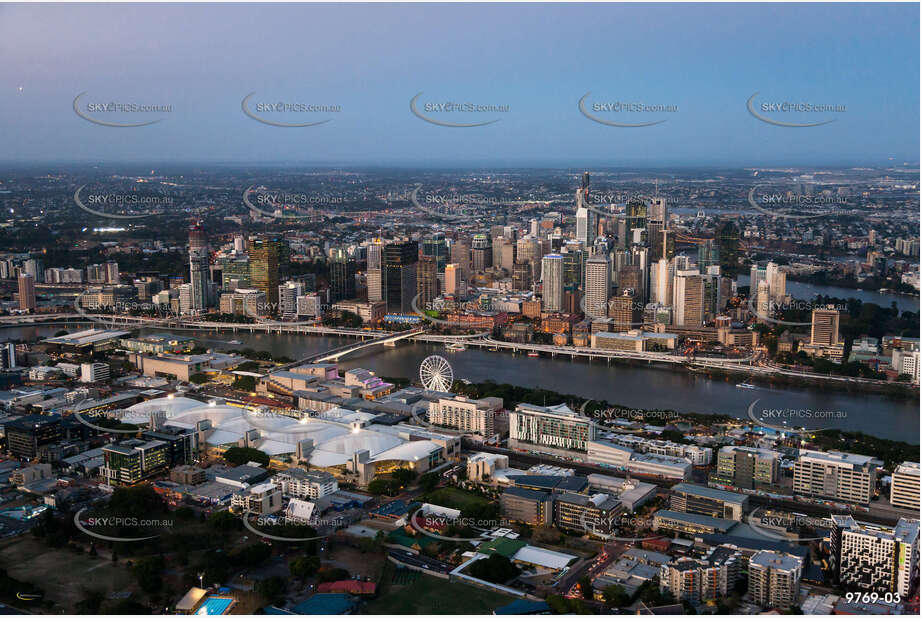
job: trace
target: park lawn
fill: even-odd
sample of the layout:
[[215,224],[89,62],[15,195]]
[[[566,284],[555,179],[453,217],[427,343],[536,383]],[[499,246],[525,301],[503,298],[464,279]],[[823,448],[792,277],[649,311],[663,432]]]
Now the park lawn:
[[439,505],[457,509],[463,511],[468,509],[487,505],[491,502],[486,498],[480,495],[453,487],[443,487],[432,492],[429,496],[433,503]]
[[368,602],[363,613],[378,615],[388,614],[395,615],[418,614],[470,614],[489,615],[495,609],[512,602],[515,598],[461,583],[452,583],[446,580],[416,573],[409,575],[406,569],[399,569],[387,592],[378,598]]
[[84,598],[84,589],[98,589],[106,593],[126,591],[139,592],[135,580],[122,560],[115,566],[106,558],[79,554],[63,549],[51,549],[30,535],[22,535],[0,546],[0,562],[9,575],[19,580],[34,583],[42,589],[47,600],[55,601],[57,612],[74,613],[75,604]]

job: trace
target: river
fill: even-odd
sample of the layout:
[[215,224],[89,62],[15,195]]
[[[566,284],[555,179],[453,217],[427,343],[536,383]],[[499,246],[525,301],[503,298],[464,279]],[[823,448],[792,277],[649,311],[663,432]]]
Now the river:
[[[442,345],[400,342],[396,348],[376,346],[347,357],[339,364],[342,369],[367,368],[381,376],[402,377],[417,380],[419,365],[427,355],[438,354],[447,358],[453,367],[455,378],[478,382],[489,380],[526,387],[537,387],[635,408],[661,408],[690,413],[723,414],[743,418],[754,401],[759,400],[756,408],[807,410],[833,418],[804,420],[795,424],[815,429],[831,427],[867,433],[885,438],[916,442],[919,431],[918,399],[892,398],[873,393],[846,393],[805,386],[761,387],[741,390],[734,385],[742,379],[718,380],[698,374],[653,365],[641,366],[608,365],[603,362],[544,357],[536,358],[474,348],[459,352],[448,352]],[[344,345],[355,339],[290,334],[236,333],[208,333],[198,341],[217,350],[232,350],[246,347],[298,358]],[[51,335],[62,327],[0,328],[0,341]],[[231,345],[224,343],[236,339],[241,345]]]
[[[864,303],[873,303],[888,309],[894,301],[900,311],[919,312],[919,298],[907,295],[877,292],[866,290],[825,285],[817,285],[787,280],[786,285],[786,293],[799,300],[810,300],[818,294],[844,299],[853,298],[857,299]],[[750,280],[750,275],[738,275],[738,286],[749,286]]]

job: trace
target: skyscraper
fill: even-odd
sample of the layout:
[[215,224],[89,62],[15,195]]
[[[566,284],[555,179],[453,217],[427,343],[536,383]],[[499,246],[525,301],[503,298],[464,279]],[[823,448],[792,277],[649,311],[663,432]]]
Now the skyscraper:
[[458,265],[462,269],[464,273],[471,273],[471,247],[469,242],[465,239],[456,239],[451,246],[451,262]]
[[769,287],[771,300],[777,302],[781,302],[786,295],[786,273],[781,270],[778,264],[769,261],[765,269],[765,274]]
[[412,313],[412,303],[417,291],[418,242],[406,242],[389,244],[384,247],[383,258],[384,258],[382,283],[387,311],[391,313]]
[[292,317],[297,315],[297,298],[304,295],[304,285],[300,282],[287,282],[279,286],[279,314],[285,317]]
[[532,275],[532,265],[529,263],[522,263],[518,261],[513,265],[512,276],[512,289],[516,291],[525,291],[531,289]]
[[355,261],[349,257],[347,253],[341,249],[336,249],[330,261],[330,302],[334,303],[343,300],[355,298],[356,294],[355,274],[357,270]]
[[738,264],[739,244],[740,234],[738,226],[732,221],[726,221],[722,226],[718,232],[721,273],[728,276],[734,276],[739,270]]
[[19,303],[20,310],[25,311],[35,312],[36,308],[35,286],[33,276],[27,273],[20,273],[18,281]]
[[647,227],[648,209],[647,202],[641,198],[633,198],[626,204],[626,215],[627,215],[625,232],[627,247],[633,240],[633,229],[639,229],[643,230]]
[[445,286],[444,293],[452,295],[459,293],[459,289],[462,285],[463,281],[463,271],[458,264],[450,263],[446,265],[445,274]]
[[483,272],[492,266],[492,250],[490,240],[488,236],[484,234],[475,234],[472,239],[472,259],[474,272]]
[[424,255],[419,260],[417,278],[418,306],[423,309],[429,308],[431,303],[438,295],[438,270],[436,257]]
[[559,254],[550,254],[543,257],[542,264],[542,290],[543,310],[549,312],[560,312],[563,308],[563,256]]
[[585,292],[585,311],[586,317],[605,317],[607,313],[607,305],[611,288],[611,278],[610,263],[607,254],[601,253],[586,260],[584,288]]
[[824,345],[828,346],[835,345],[839,342],[839,324],[840,316],[838,310],[831,308],[826,309],[814,309],[812,313],[811,336],[810,341],[811,345]]
[[719,251],[719,245],[717,240],[713,239],[706,239],[698,245],[698,266],[700,274],[706,274],[710,266],[717,266],[720,264]]
[[695,270],[683,270],[676,272],[673,285],[674,295],[673,305],[674,309],[674,322],[675,326],[695,327],[704,326],[704,284],[703,277]]
[[209,268],[209,258],[207,253],[201,249],[191,250],[189,259],[190,267],[191,297],[191,310],[196,311],[203,310],[210,305]]
[[208,240],[207,235],[203,227],[201,220],[193,220],[193,221],[189,228],[189,247],[190,253],[198,252],[208,253]]
[[277,307],[278,300],[279,268],[280,241],[276,239],[260,238],[250,238],[247,250],[249,256],[250,268],[250,279],[252,287],[263,292],[270,307]]
[[44,282],[44,270],[42,262],[40,260],[30,259],[23,263],[23,272],[32,276],[34,282]]
[[444,234],[439,233],[427,238],[423,239],[422,244],[422,255],[426,256],[435,257],[438,272],[444,272],[448,259],[448,252],[447,243]]

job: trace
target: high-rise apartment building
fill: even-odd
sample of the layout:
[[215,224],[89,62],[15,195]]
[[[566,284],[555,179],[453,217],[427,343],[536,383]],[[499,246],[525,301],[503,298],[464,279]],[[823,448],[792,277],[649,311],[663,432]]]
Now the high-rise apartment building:
[[424,255],[419,258],[417,270],[417,280],[418,306],[423,309],[429,308],[433,300],[439,295],[438,284],[438,266],[436,257]]
[[737,548],[730,546],[716,546],[703,558],[680,557],[661,566],[659,572],[659,587],[662,592],[669,591],[676,600],[689,602],[694,605],[718,600],[729,593],[740,576],[742,557]]
[[287,282],[280,285],[278,290],[279,300],[278,312],[283,317],[293,317],[298,314],[297,307],[297,298],[305,294],[304,285],[300,282]]
[[753,555],[749,561],[749,592],[754,603],[762,607],[768,607],[782,609],[788,609],[796,604],[798,600],[802,570],[802,560],[796,556],[763,550]]
[[919,523],[917,519],[900,519],[894,528],[858,522],[848,515],[832,515],[831,546],[832,571],[837,575],[840,585],[847,590],[855,590],[882,593],[897,593],[903,598],[907,598],[918,575]]
[[606,316],[611,287],[611,275],[610,262],[606,253],[600,253],[588,259],[585,266],[584,297],[585,313],[587,317],[597,318]]
[[208,254],[203,249],[196,249],[191,252],[189,257],[190,269],[191,297],[191,309],[194,311],[201,311],[207,308],[211,303],[209,268],[210,266]]
[[23,311],[36,312],[35,281],[31,274],[24,273],[20,273],[18,281],[19,309]]
[[563,256],[559,254],[550,254],[543,257],[542,262],[542,307],[544,311],[551,312],[559,312],[563,311],[563,294],[564,290],[563,267]]
[[674,298],[673,302],[674,312],[674,324],[678,326],[693,327],[704,326],[704,278],[695,270],[680,270],[675,273],[673,284]]

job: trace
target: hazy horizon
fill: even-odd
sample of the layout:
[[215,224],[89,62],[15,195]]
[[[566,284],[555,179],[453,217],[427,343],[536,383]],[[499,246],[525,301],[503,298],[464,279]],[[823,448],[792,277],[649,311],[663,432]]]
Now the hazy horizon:
[[[918,6],[909,4],[660,4],[410,4],[272,5],[214,4],[0,5],[0,43],[7,61],[0,67],[0,129],[7,145],[0,161],[22,163],[159,163],[414,167],[624,167],[899,166],[918,164]],[[842,106],[840,113],[785,114],[776,119],[831,122],[825,125],[791,128],[760,121],[746,107],[757,92],[756,102],[805,102]],[[499,122],[457,129],[425,120],[410,110],[410,100],[421,92],[419,104],[449,102],[508,107],[503,112],[426,116],[457,122]],[[327,121],[316,126],[281,128],[247,116],[243,99],[252,92],[251,108],[271,102],[335,105],[339,111],[258,115],[284,122]],[[76,107],[110,102],[170,106],[164,113],[85,113],[98,121],[160,121],[135,128],[100,126],[74,112]],[[594,113],[592,105],[615,101],[674,107],[674,112]],[[603,119],[661,123],[653,126],[615,127],[590,119],[578,106],[586,96],[587,111]]]

